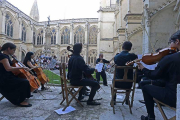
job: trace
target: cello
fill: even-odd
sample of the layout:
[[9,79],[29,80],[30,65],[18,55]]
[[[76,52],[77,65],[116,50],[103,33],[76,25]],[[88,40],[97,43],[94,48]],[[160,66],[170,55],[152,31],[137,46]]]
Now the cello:
[[[27,79],[29,81],[31,89],[31,93],[32,92],[40,87],[40,83],[35,76],[34,76],[28,71],[24,69],[20,69],[16,71],[12,71],[14,75],[18,76],[18,77]],[[14,60],[17,62],[13,63],[13,65],[11,66],[16,67],[27,67],[25,65],[20,62],[13,56],[11,57],[15,59]]]
[[39,68],[36,68],[32,69],[36,72],[37,76],[37,77],[39,80],[43,85],[48,82],[49,82],[49,80],[45,73],[43,71],[41,67],[39,67],[38,66],[38,65],[34,59],[33,58],[34,62],[34,66],[36,66]]

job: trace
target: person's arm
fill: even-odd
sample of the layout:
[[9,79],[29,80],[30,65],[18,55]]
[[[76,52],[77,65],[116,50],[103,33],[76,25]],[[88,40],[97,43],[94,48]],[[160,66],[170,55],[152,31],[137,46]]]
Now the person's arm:
[[98,62],[98,58],[96,61],[96,64],[98,64],[99,60]]
[[103,62],[106,63],[110,63],[110,62],[104,59],[103,58]]
[[27,65],[32,69],[38,68],[38,66],[33,66],[31,62],[29,61],[28,60]]
[[95,70],[94,68],[90,68],[86,65],[84,60],[82,59],[77,60],[79,61],[79,68],[87,74],[93,74]]
[[158,79],[162,78],[164,74],[162,73],[166,73],[168,68],[167,69],[168,65],[170,68],[170,63],[171,63],[169,58],[169,56],[167,60],[167,58],[161,60],[155,70],[150,70],[146,68],[140,63],[138,63],[140,69],[141,69],[145,76],[151,79]]
[[9,62],[7,58],[3,59],[0,61],[0,63],[2,63],[4,67],[6,70],[6,71],[10,72],[11,71],[16,71],[20,69],[23,69],[30,70],[26,67],[14,67],[10,66]]

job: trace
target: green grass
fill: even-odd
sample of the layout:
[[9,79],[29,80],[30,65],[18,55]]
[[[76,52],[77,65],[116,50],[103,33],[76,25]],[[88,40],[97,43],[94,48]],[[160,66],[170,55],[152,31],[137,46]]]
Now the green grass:
[[62,83],[60,81],[60,76],[59,76],[56,74],[48,70],[43,70],[46,75],[49,79],[50,80],[49,83],[58,84]]
[[[58,76],[58,75],[54,73],[49,70],[43,70],[47,77],[49,78],[50,82],[49,83],[57,84],[61,84],[60,80],[60,76]],[[95,71],[94,74],[91,75],[96,79],[96,73]],[[100,75],[100,81],[103,81],[102,77]],[[67,68],[66,71],[67,72],[68,72]]]

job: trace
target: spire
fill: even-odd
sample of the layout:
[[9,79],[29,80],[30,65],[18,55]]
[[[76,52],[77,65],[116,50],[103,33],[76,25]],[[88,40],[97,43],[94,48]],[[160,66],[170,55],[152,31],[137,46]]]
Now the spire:
[[35,0],[31,9],[30,16],[32,18],[37,21],[39,21],[39,12],[37,2],[37,0]]

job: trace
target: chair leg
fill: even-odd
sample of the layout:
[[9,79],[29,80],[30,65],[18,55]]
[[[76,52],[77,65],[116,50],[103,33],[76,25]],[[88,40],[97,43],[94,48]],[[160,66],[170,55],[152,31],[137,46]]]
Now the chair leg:
[[3,95],[0,99],[0,102],[4,97]]
[[131,105],[130,104],[130,100],[128,100],[129,110],[130,108],[130,112],[132,115]]
[[168,120],[168,119],[165,114],[163,109],[161,107],[159,103],[155,100],[155,102],[156,102],[159,109],[164,119],[164,120]]
[[67,104],[62,111],[66,111],[65,110],[69,105],[72,101],[74,98],[83,108],[83,106],[77,98],[75,97],[79,92],[82,88],[79,88],[78,91],[77,90],[75,94],[72,94],[72,92],[68,90],[68,93],[70,93],[72,97],[70,100],[70,101],[67,102]]

